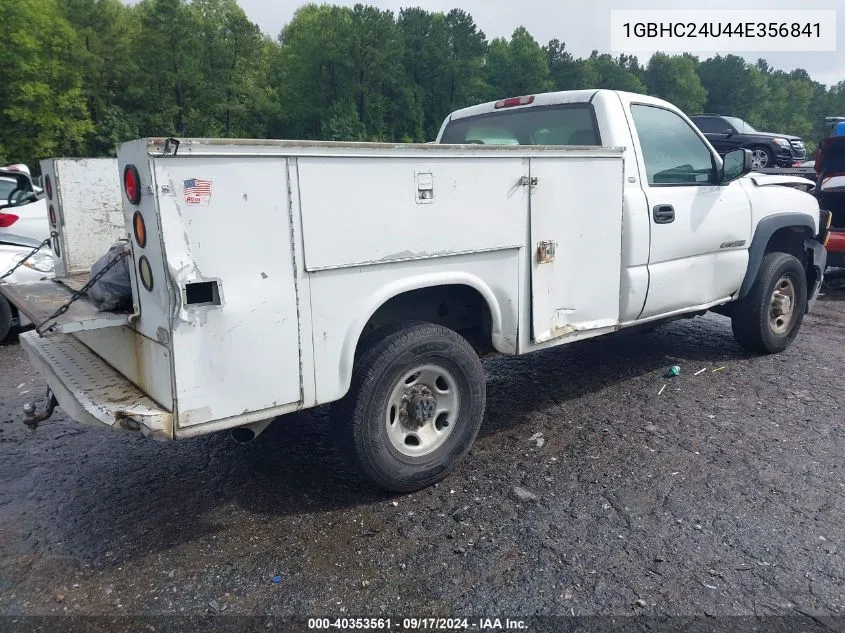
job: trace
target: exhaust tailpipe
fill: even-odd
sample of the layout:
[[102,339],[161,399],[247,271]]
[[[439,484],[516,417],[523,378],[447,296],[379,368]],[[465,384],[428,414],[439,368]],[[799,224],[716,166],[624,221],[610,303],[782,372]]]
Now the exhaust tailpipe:
[[266,429],[273,420],[263,420],[232,429],[231,434],[232,439],[239,444],[247,444],[251,442]]

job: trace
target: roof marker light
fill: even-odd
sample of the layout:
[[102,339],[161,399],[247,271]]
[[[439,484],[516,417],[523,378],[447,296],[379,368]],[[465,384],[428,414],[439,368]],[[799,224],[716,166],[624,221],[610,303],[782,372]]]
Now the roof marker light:
[[514,97],[498,101],[493,108],[500,109],[532,104],[535,99],[535,95],[528,96]]

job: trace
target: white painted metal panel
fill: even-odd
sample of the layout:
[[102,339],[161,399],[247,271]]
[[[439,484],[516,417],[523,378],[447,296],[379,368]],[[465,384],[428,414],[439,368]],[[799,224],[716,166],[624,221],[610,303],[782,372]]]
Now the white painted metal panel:
[[[225,158],[180,156],[155,159],[161,223],[172,294],[176,302],[172,314],[172,343],[179,427],[192,426],[301,401],[299,329],[291,238],[286,160],[273,157],[243,157],[234,162]],[[216,286],[220,304],[190,305],[186,285],[202,281]]]
[[[133,322],[133,327],[145,336],[169,346],[171,303],[171,294],[168,271],[164,255],[161,219],[158,212],[157,186],[151,158],[147,155],[146,144],[142,141],[133,141],[121,145],[118,158],[118,171],[121,175],[126,165],[134,165],[139,173],[142,194],[138,205],[130,205],[121,191],[125,227],[133,227],[133,215],[138,211],[143,219],[147,237],[145,246],[141,248],[134,236],[129,240],[132,250],[131,281],[135,313],[139,315]],[[149,263],[153,285],[148,291],[140,282],[138,270],[143,258]],[[161,200],[167,200],[166,195],[161,195]]]
[[712,253],[677,259],[660,264],[658,271],[660,280],[679,280],[675,283],[655,282],[654,274],[649,288],[647,304],[639,319],[644,319],[668,313],[681,311],[703,304],[723,303],[738,291],[735,271],[739,269],[746,270],[748,263],[748,250],[737,249],[718,253]]
[[73,336],[83,343],[99,356],[104,359],[131,382],[168,411],[173,411],[171,356],[169,347],[140,334],[130,327],[114,327],[92,331],[77,332]]
[[[387,143],[260,139],[188,138],[181,140],[178,150],[178,156],[227,157],[231,159],[243,156],[248,157],[262,156],[295,157],[304,156],[326,158],[336,157],[426,159],[485,158],[497,160],[506,157],[560,156],[579,157],[597,155],[621,154],[624,148],[607,144],[603,146],[501,146]],[[151,138],[143,139],[151,155],[163,155],[167,139]]]
[[404,158],[383,158],[375,154],[370,158],[298,158],[300,192],[303,214],[306,271],[337,267],[433,257],[452,254],[494,250],[519,245],[522,241],[526,189],[519,182],[528,173],[525,159],[503,155],[493,160],[473,157],[458,159],[435,155],[430,159]]
[[[524,248],[369,266],[353,269],[335,269],[310,274],[311,307],[313,318],[313,347],[317,400],[320,404],[334,401],[343,396],[349,387],[356,344],[362,329],[374,312],[389,299],[409,290],[436,285],[461,284],[475,288],[487,301],[492,313],[493,341],[498,351],[515,354],[517,343],[520,285],[520,264],[525,256]],[[523,209],[521,226],[525,226],[527,212]],[[514,239],[524,241],[524,236],[515,235]]]
[[[531,194],[532,322],[534,341],[539,343],[579,331],[609,327],[619,323],[622,223],[623,163],[620,157],[561,160],[531,158],[531,177],[539,179]],[[548,263],[540,263],[537,250],[541,241],[554,243],[554,260]]]
[[119,429],[128,417],[138,424],[138,428],[143,434],[162,440],[173,439],[172,414],[159,406],[117,372],[112,366],[92,352],[84,345],[70,335],[60,335],[49,338],[40,338],[33,331],[20,335],[21,343],[31,362],[46,380],[63,410],[80,423],[97,426],[102,424]]
[[42,160],[42,170],[45,163],[49,163],[54,183],[54,201],[57,214],[61,257],[57,263],[57,277],[90,271],[91,266],[106,253],[111,244],[127,235],[122,209],[120,182],[116,158],[63,159]]
[[[671,311],[680,307],[711,302],[731,295],[740,289],[748,266],[741,261],[747,261],[747,250],[752,238],[750,202],[739,181],[726,186],[677,186],[669,187],[645,186],[650,208],[666,205],[674,207],[675,220],[667,224],[658,224],[651,220],[651,251],[649,265],[650,282],[647,300],[641,316],[643,318]],[[679,290],[682,286],[698,289],[695,298],[687,303],[688,292]],[[717,270],[721,280],[713,285],[711,276]],[[708,266],[700,267],[692,258],[699,258],[699,262],[708,262]],[[722,287],[731,288],[723,293]]]

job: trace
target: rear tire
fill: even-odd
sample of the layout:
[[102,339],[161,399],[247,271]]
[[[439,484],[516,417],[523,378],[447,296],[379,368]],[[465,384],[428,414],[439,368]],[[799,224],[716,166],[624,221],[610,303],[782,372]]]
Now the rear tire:
[[4,341],[10,332],[13,320],[13,316],[10,304],[8,302],[3,296],[0,296],[0,342]]
[[330,417],[333,436],[339,449],[350,462],[378,487],[394,492],[408,492],[424,488],[445,478],[468,452],[478,433],[485,409],[486,383],[480,360],[470,344],[455,332],[442,326],[426,323],[413,323],[390,328],[367,338],[355,364],[349,393],[332,407]]
[[797,335],[807,309],[807,284],[805,270],[800,261],[792,255],[780,252],[772,252],[765,254],[755,281],[748,295],[733,306],[732,327],[736,341],[746,350],[763,354],[777,353],[786,350]]

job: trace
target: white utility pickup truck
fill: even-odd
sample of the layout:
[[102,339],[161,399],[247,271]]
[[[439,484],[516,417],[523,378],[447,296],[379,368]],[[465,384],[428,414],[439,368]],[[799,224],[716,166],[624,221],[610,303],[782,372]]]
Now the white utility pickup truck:
[[[416,490],[444,478],[471,447],[485,412],[485,380],[480,357],[485,353],[520,354],[710,310],[730,316],[737,342],[754,352],[778,352],[790,345],[819,290],[827,257],[823,244],[830,221],[810,194],[776,185],[777,178],[749,176],[751,155],[744,150],[728,153],[723,161],[687,117],[669,103],[637,94],[592,89],[521,97],[464,109],[447,117],[436,144],[407,145],[263,140],[145,139],[122,144],[118,156],[134,309],[123,314],[98,313],[84,297],[44,324],[73,292],[55,281],[0,286],[4,294],[42,326],[20,340],[48,384],[50,401],[82,423],[110,426],[171,441],[230,428],[237,439],[251,440],[279,415],[331,402],[331,425],[340,448],[376,485],[395,491]],[[61,233],[79,223],[54,227]]]

